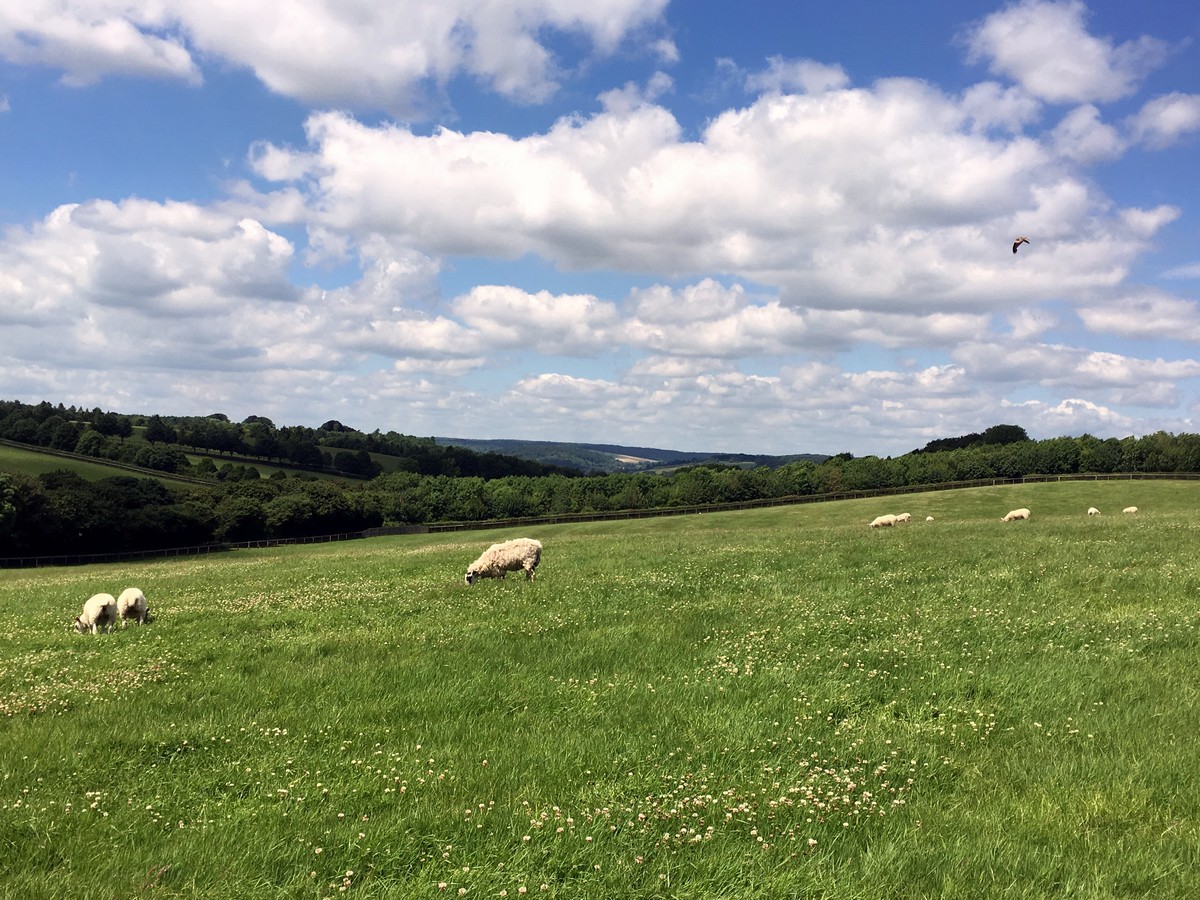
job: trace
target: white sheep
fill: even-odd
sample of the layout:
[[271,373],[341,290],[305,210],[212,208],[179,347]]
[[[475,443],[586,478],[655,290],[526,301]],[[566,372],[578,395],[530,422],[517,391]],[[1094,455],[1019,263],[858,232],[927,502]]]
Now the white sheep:
[[109,593],[98,593],[89,598],[84,605],[81,615],[77,616],[74,621],[74,629],[81,634],[89,631],[94,634],[101,630],[108,631],[115,625],[118,616],[116,599]]
[[1137,506],[1130,506],[1123,509],[1122,513],[1130,513],[1130,514],[1139,512]]
[[1087,516],[1093,516],[1100,515],[1100,511],[1094,507],[1089,507],[1087,511]]
[[895,515],[896,523],[897,524],[910,522],[911,518],[911,514],[907,512]]
[[896,525],[897,516],[890,514],[887,514],[876,517],[870,524],[870,528],[889,527]]
[[929,523],[936,521],[932,515],[928,515],[925,520],[928,524]]
[[536,568],[540,561],[542,546],[541,541],[525,538],[519,538],[492,545],[474,562],[467,568],[465,577],[467,586],[482,578],[505,578],[508,571],[524,570],[527,579],[534,579],[536,575]]
[[123,627],[132,619],[139,625],[145,624],[148,614],[148,604],[144,593],[136,587],[131,587],[124,590],[117,599],[117,611]]
[[1007,515],[1002,518],[1002,521],[1007,522],[1018,520],[1025,520],[1029,519],[1031,514],[1029,508],[1021,508],[1010,511]]

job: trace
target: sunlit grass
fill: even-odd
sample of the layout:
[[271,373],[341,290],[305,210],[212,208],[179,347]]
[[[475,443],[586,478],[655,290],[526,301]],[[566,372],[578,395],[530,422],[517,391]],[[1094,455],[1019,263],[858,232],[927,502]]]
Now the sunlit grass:
[[[1200,890],[1194,736],[1200,727],[1197,682],[1197,484],[1109,482],[996,488],[741,512],[528,529],[547,546],[538,578],[463,584],[462,573],[495,532],[406,537],[148,563],[0,573],[0,893],[6,896],[369,897],[974,897],[1189,896]],[[93,637],[68,631],[86,597],[132,585],[145,589],[155,622]],[[868,530],[875,514],[911,511],[909,526]],[[1002,524],[998,518],[1017,505],[1033,509],[1032,521]]]

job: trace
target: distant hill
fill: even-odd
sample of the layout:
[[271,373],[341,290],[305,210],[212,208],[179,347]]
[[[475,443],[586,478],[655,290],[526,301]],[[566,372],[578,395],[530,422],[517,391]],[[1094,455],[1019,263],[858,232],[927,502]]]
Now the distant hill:
[[434,441],[439,445],[456,446],[482,453],[497,453],[551,465],[569,467],[595,473],[664,470],[705,463],[729,465],[749,468],[759,466],[776,467],[797,461],[823,462],[829,456],[818,454],[796,454],[780,456],[719,452],[701,452],[621,445],[499,439],[478,439],[434,436]]

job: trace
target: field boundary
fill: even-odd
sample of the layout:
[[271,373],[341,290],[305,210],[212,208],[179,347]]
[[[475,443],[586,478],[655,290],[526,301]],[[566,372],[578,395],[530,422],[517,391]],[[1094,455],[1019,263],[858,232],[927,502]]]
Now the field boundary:
[[834,492],[684,506],[561,514],[474,521],[385,526],[358,531],[326,535],[215,543],[185,547],[100,554],[73,554],[0,558],[0,568],[33,568],[95,564],[188,556],[301,544],[327,543],[387,536],[395,536],[638,519],[731,511],[973,488],[1071,481],[1157,480],[1199,480],[1200,473],[1098,473],[1024,476],[1015,478],[986,478],[935,484]]
[[130,472],[145,477],[197,485],[212,486],[214,481],[144,467],[100,457],[94,457],[72,452],[0,438],[0,445],[16,449]]

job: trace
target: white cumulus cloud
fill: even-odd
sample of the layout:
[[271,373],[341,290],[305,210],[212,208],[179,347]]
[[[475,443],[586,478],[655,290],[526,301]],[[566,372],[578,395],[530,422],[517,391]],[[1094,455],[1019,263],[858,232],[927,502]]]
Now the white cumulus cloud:
[[[472,78],[519,102],[544,102],[557,88],[561,72],[577,61],[558,59],[547,38],[552,34],[582,37],[595,55],[610,55],[628,38],[660,20],[668,0],[498,0],[494,2],[401,0],[370,5],[348,0],[290,0],[285,4],[254,0],[235,3],[187,0],[164,4],[150,0],[23,0],[0,9],[0,57],[21,64],[37,64],[62,70],[67,84],[87,84],[111,74],[155,75],[201,81],[197,58],[206,56],[252,71],[272,91],[313,104],[375,108],[412,115],[428,108],[437,89],[459,76]],[[673,46],[666,38],[646,34],[647,51],[669,62]]]
[[986,62],[991,72],[1011,78],[1034,96],[1053,103],[1082,103],[1113,100],[1133,94],[1143,78],[1164,60],[1169,49],[1165,41],[1146,35],[1116,45],[1111,38],[1092,35],[1087,29],[1085,5],[1079,0],[1021,0],[977,22],[965,35],[971,60]]

